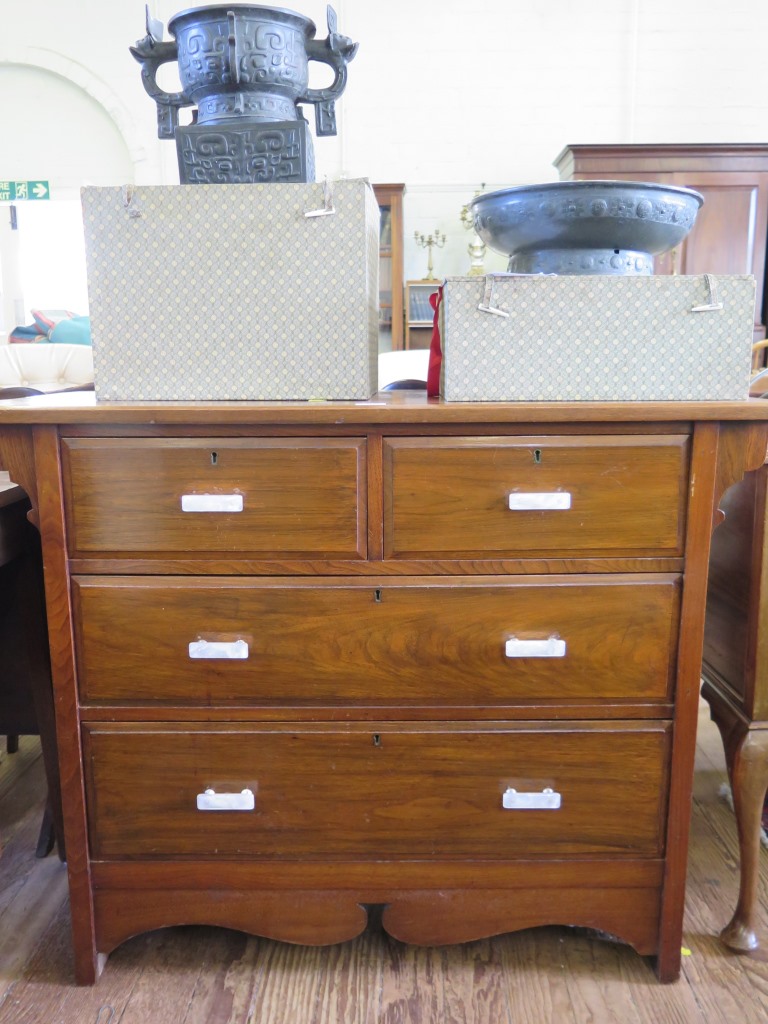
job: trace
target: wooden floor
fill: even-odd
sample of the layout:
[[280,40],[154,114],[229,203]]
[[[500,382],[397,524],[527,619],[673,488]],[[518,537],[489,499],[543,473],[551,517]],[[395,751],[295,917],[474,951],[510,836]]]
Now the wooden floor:
[[[405,947],[383,934],[374,922],[358,940],[335,947],[303,948],[250,937],[220,929],[176,928],[141,936],[124,944],[111,956],[97,985],[89,989],[73,986],[65,868],[54,855],[40,861],[33,857],[44,793],[39,747],[33,738],[24,738],[20,752],[0,761],[0,832],[6,845],[0,860],[0,1024],[485,1024],[610,1024],[716,1024],[735,1021],[746,1024],[768,1021],[768,963],[727,953],[714,935],[730,916],[737,890],[735,828],[731,812],[717,792],[725,777],[719,737],[701,708],[682,977],[675,985],[659,985],[648,962],[626,947],[599,939],[581,930],[562,928],[535,929],[455,947],[431,949]],[[764,938],[768,947],[768,851],[763,851],[761,894]]]

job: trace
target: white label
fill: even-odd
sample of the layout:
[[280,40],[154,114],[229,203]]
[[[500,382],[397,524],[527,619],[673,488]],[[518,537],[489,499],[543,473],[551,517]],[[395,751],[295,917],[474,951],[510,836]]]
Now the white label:
[[239,494],[187,494],[181,496],[181,509],[185,512],[241,512],[243,508],[243,496]]
[[565,510],[571,508],[571,494],[567,492],[511,492],[509,496],[509,509],[514,510]]

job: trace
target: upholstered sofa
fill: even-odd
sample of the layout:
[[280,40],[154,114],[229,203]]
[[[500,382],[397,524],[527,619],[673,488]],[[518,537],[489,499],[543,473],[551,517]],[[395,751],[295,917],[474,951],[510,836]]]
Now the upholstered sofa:
[[75,389],[86,389],[93,386],[93,356],[91,347],[87,345],[47,343],[0,344],[0,398]]
[[380,390],[387,389],[402,382],[414,385],[421,382],[426,387],[429,358],[429,349],[412,349],[410,350],[387,351],[379,354],[378,371],[378,385]]

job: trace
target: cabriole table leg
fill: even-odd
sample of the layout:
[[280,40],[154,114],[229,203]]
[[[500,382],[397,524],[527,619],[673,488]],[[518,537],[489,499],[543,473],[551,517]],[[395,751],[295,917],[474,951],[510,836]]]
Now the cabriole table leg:
[[712,719],[719,728],[723,740],[738,832],[740,860],[740,887],[737,905],[731,921],[721,932],[721,938],[728,947],[736,951],[753,953],[760,948],[757,925],[761,817],[768,784],[768,729],[751,727],[705,683],[702,693],[709,702]]

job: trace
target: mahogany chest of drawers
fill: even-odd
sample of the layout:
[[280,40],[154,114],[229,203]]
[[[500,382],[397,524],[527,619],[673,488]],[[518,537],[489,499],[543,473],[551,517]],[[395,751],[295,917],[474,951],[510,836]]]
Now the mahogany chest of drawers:
[[174,924],[206,922],[300,943],[343,942],[365,928],[368,905],[383,905],[383,927],[403,941],[439,945],[552,922],[600,929],[654,957],[659,978],[672,981],[679,973],[688,825],[710,532],[719,497],[729,485],[763,462],[766,404],[452,406],[401,392],[369,403],[157,405],[10,403],[0,413],[0,460],[30,495],[43,540],[78,981],[92,982],[110,950],[137,932]]

